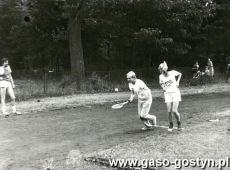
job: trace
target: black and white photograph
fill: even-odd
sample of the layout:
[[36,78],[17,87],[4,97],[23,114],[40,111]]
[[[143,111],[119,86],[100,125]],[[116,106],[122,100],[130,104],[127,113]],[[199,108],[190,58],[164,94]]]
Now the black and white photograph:
[[0,0],[0,93],[1,97],[0,114],[0,170],[230,170],[230,0]]

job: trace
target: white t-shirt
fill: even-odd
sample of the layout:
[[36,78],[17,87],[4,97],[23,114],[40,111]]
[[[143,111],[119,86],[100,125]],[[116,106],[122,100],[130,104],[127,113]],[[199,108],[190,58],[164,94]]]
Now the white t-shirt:
[[136,80],[135,84],[129,83],[129,89],[134,92],[135,96],[136,94],[138,98],[138,100],[151,100],[152,96],[151,95],[151,91],[143,81],[139,79],[136,79]]
[[11,81],[11,74],[12,72],[10,66],[4,67],[5,66],[0,66],[0,74],[1,80],[10,81]]
[[0,66],[0,76],[3,76],[5,72],[4,69],[4,67],[2,66]]
[[176,75],[177,77],[180,73],[174,70],[170,71],[168,71],[168,75],[167,77],[162,74],[159,77],[159,81],[160,85],[162,85],[166,93],[177,92],[179,90],[177,86],[176,77]]

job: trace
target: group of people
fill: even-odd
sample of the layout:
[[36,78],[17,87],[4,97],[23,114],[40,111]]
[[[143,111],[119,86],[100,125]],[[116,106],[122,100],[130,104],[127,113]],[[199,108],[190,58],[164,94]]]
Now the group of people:
[[[174,70],[168,71],[168,67],[166,62],[164,62],[159,65],[158,69],[160,73],[159,79],[159,83],[162,88],[164,92],[165,103],[166,103],[168,115],[169,125],[168,131],[172,131],[174,126],[173,123],[173,114],[177,120],[177,124],[178,130],[182,130],[181,123],[180,113],[178,111],[179,102],[181,101],[181,94],[179,88],[178,89],[179,86],[182,74],[179,72]],[[143,81],[139,79],[137,79],[136,74],[132,71],[131,71],[127,73],[127,80],[129,84],[129,88],[131,92],[131,95],[128,101],[131,102],[133,101],[135,95],[137,96],[138,100],[138,114],[140,118],[144,125],[143,129],[141,130],[146,130],[154,128],[156,125],[156,116],[152,115],[149,114],[152,102],[152,96],[151,91]]]
[[206,64],[204,72],[202,72],[198,69],[200,68],[199,65],[198,61],[197,60],[193,66],[192,71],[193,69],[193,79],[199,79],[203,76],[206,76],[212,79],[213,79],[214,75],[214,68],[213,63],[210,58],[208,58],[207,65]]
[[11,99],[12,109],[12,113],[17,114],[15,115],[20,115],[21,113],[16,110],[15,97],[14,90],[15,86],[11,73],[12,72],[7,58],[2,58],[1,63],[2,61],[2,66],[0,66],[0,90],[1,96],[2,114],[6,117],[8,117],[10,113],[6,111],[6,106],[5,102],[6,98],[6,94],[8,94],[9,95]]
[[[159,77],[159,83],[164,91],[165,102],[167,107],[167,109],[169,116],[169,131],[172,131],[173,127],[173,114],[177,121],[178,130],[182,129],[181,124],[180,115],[178,111],[179,102],[181,101],[181,96],[179,88],[178,89],[179,85],[182,74],[176,70],[168,71],[168,67],[166,62],[164,62],[159,65],[160,76]],[[145,130],[153,128],[156,124],[156,116],[149,114],[152,102],[152,96],[151,91],[143,81],[139,79],[137,79],[136,75],[133,71],[127,72],[127,80],[129,83],[129,88],[131,92],[131,95],[128,101],[132,102],[136,94],[138,98],[138,114],[140,118],[145,126],[141,129]],[[15,85],[11,74],[12,72],[7,58],[2,58],[1,63],[2,61],[2,66],[0,66],[0,90],[1,96],[2,114],[6,117],[8,117],[10,113],[6,111],[6,103],[5,105],[6,94],[10,95],[12,107],[12,113],[18,115],[22,114],[16,110],[15,100],[15,96],[14,91]]]

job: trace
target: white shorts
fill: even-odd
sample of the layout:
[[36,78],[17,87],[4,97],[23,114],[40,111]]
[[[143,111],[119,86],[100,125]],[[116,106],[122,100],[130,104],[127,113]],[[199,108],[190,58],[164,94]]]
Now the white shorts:
[[165,103],[178,102],[182,101],[181,100],[181,94],[179,90],[175,92],[165,92],[164,95],[165,99]]
[[2,80],[0,80],[0,88],[5,88],[12,87],[12,86],[11,82]]

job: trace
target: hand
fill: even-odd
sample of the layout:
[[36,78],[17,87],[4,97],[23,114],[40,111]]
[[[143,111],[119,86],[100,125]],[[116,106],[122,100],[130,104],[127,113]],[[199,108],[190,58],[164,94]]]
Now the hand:
[[132,99],[129,99],[128,101],[129,103],[132,102]]
[[176,86],[179,87],[179,82],[176,82]]
[[14,89],[15,88],[15,84],[12,84],[12,88]]

